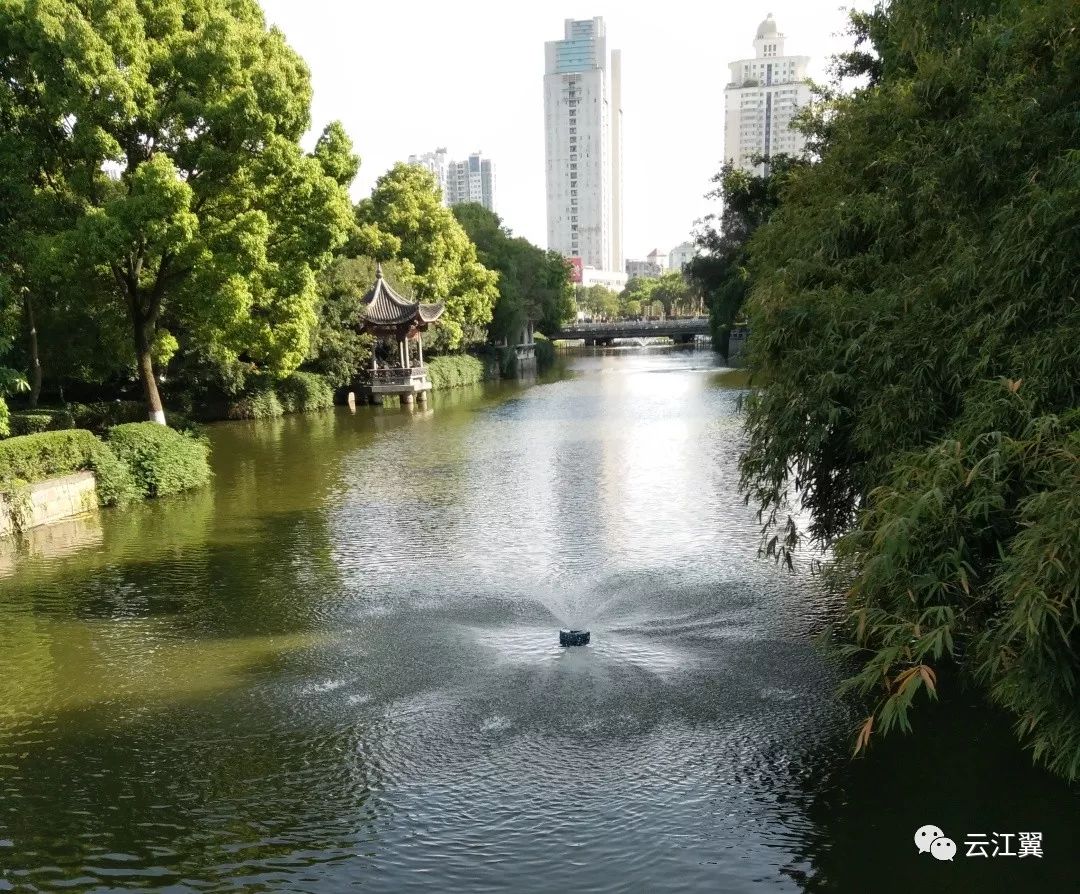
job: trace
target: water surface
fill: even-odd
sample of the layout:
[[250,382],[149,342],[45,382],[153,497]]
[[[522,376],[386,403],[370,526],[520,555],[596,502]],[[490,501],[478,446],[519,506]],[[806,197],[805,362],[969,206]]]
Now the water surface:
[[[363,408],[311,417],[213,426],[215,484],[199,493],[57,525],[0,554],[0,890],[459,891],[1059,891],[1075,889],[1080,821],[1077,792],[1037,769],[1011,741],[1005,720],[950,683],[945,705],[919,716],[917,734],[877,745],[868,760],[849,759],[854,714],[831,697],[841,671],[812,642],[836,611],[836,600],[806,574],[792,575],[757,557],[757,520],[737,495],[738,391],[720,384],[709,353],[647,349],[590,352],[573,358],[568,377],[530,387],[503,385],[437,395],[430,410]],[[959,841],[970,832],[1043,831],[1045,858],[935,861],[914,851],[913,830],[929,822]],[[569,624],[593,630],[589,648],[560,650],[556,630]]]

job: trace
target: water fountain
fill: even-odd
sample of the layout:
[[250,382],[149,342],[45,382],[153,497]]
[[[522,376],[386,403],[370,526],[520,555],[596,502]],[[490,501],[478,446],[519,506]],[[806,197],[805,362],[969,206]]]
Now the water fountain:
[[587,645],[590,641],[590,631],[572,630],[560,630],[559,639],[561,646],[582,646]]

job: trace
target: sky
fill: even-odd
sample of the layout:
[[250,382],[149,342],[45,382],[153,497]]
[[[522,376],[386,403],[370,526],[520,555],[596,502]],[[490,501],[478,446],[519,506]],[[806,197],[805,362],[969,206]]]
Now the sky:
[[[355,200],[368,195],[376,179],[398,161],[445,145],[454,160],[480,149],[496,166],[496,209],[508,228],[542,246],[546,245],[543,109],[544,41],[563,38],[563,19],[605,17],[609,49],[622,49],[623,85],[624,250],[628,258],[643,258],[653,247],[666,251],[689,238],[695,220],[719,208],[704,197],[723,156],[724,87],[730,61],[753,56],[753,39],[758,23],[771,11],[786,39],[786,53],[811,56],[810,77],[825,81],[828,58],[849,45],[843,34],[848,16],[838,0],[765,0],[761,3],[676,0],[649,3],[578,0],[436,2],[415,0],[262,0],[268,22],[278,26],[311,69],[314,96],[309,147],[327,122],[341,119],[362,161],[352,192]],[[847,7],[870,8],[871,0],[848,0]]]

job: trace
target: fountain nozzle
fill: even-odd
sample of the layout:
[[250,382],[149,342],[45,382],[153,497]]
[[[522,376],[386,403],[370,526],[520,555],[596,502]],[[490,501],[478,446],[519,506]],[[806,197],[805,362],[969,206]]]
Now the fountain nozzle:
[[559,637],[560,646],[580,646],[587,645],[590,641],[590,632],[579,630],[560,630]]

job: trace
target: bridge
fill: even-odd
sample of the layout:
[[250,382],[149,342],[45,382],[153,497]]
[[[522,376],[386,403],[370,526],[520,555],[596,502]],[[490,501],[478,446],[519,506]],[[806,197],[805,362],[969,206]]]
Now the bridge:
[[692,342],[696,337],[710,335],[709,321],[707,317],[659,320],[623,321],[599,323],[576,322],[565,326],[551,335],[551,339],[566,340],[584,340],[586,345],[605,344],[609,345],[616,339],[634,339],[667,337],[677,342],[686,343]]

